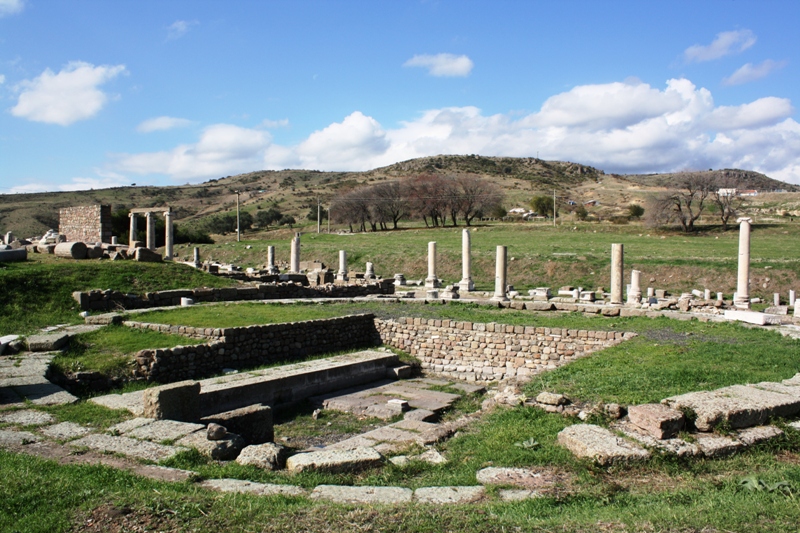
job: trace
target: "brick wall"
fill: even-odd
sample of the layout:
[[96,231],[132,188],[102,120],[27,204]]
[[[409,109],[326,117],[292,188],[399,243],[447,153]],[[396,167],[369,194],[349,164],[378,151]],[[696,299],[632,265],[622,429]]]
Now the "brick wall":
[[395,320],[375,320],[376,327],[384,344],[407,352],[421,360],[423,370],[440,374],[448,377],[471,381],[489,381],[529,375],[556,368],[601,349],[616,345],[637,335],[635,333],[579,330],[528,326],[513,326],[491,323],[479,323],[413,318],[400,318]]
[[59,234],[65,235],[68,242],[80,242],[91,243],[102,242],[107,243],[111,242],[111,205],[94,205],[92,206],[85,206],[62,208],[59,212]]

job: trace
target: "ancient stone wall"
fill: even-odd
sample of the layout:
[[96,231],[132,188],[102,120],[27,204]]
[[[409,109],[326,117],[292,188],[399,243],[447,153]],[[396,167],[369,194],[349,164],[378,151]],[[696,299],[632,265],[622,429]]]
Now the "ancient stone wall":
[[93,205],[91,206],[83,206],[63,208],[59,210],[59,234],[65,235],[68,242],[76,242],[95,243],[99,242],[110,243],[112,230],[111,219],[111,205]]
[[252,286],[221,288],[208,288],[186,289],[153,292],[142,295],[124,294],[118,291],[100,290],[73,293],[73,297],[83,311],[124,310],[180,305],[182,298],[190,298],[197,302],[209,302],[309,298],[350,298],[378,294],[394,294],[393,280],[384,280],[374,284],[354,286],[342,286],[328,285],[316,287],[307,287],[294,283],[259,284]]
[[409,353],[421,360],[423,371],[438,373],[448,377],[471,381],[490,381],[534,374],[559,367],[598,350],[619,344],[624,340],[634,337],[636,333],[580,330],[529,326],[514,326],[491,323],[479,323],[413,318],[401,318],[394,320],[374,320],[383,343]]
[[198,328],[134,322],[124,322],[127,326],[211,340],[208,344],[153,350],[142,350],[135,355],[136,366],[134,373],[139,377],[164,383],[188,379],[197,379],[221,373],[226,368],[247,369],[277,362],[288,362],[304,359],[311,355],[369,347],[379,345],[381,341],[376,329],[373,314],[364,314],[336,318],[277,324],[259,325],[235,328]]

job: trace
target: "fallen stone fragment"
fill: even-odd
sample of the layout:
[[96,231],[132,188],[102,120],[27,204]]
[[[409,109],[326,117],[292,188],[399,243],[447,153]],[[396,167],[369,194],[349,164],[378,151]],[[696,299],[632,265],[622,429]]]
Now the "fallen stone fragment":
[[207,427],[206,434],[208,440],[222,440],[227,434],[227,430],[225,427],[215,423],[210,423]]
[[630,422],[646,431],[657,439],[665,439],[674,437],[679,432],[683,429],[685,420],[684,414],[680,411],[673,409],[661,404],[646,404],[642,405],[636,405],[628,407],[628,417]]
[[414,498],[418,503],[439,504],[455,504],[470,503],[481,499],[485,494],[485,490],[483,486],[445,486],[443,487],[431,487],[419,488],[414,491]]
[[568,402],[567,398],[562,394],[553,393],[549,392],[540,392],[536,398],[536,402],[541,404],[557,406],[567,404]]
[[236,459],[237,463],[243,465],[251,465],[266,470],[279,470],[284,468],[286,460],[287,451],[283,446],[273,443],[266,443],[264,444],[246,446]]
[[91,432],[91,429],[72,422],[63,422],[61,423],[46,427],[41,429],[41,433],[49,437],[60,440],[68,440],[81,437]]
[[221,440],[208,440],[205,431],[197,431],[187,435],[176,442],[176,445],[183,446],[195,449],[202,454],[212,459],[226,461],[235,459],[244,447],[245,443],[241,436],[233,433],[229,433]]
[[608,465],[649,459],[650,455],[646,450],[615,435],[607,429],[591,424],[576,424],[566,428],[558,434],[558,442],[572,452],[578,458],[589,458],[601,465]]
[[32,335],[26,338],[28,349],[29,351],[36,352],[43,352],[59,350],[67,344],[69,340],[69,335],[65,333],[49,333],[51,334]]
[[0,422],[16,424],[24,426],[37,426],[55,423],[55,418],[48,413],[42,411],[27,409],[0,414]]
[[278,495],[289,496],[302,496],[306,495],[306,491],[299,487],[291,485],[270,484],[258,483],[243,480],[231,479],[212,479],[203,481],[197,485],[204,488],[221,492],[230,493],[241,493],[254,494],[264,496]]
[[742,442],[729,437],[722,436],[711,434],[697,434],[695,442],[705,456],[710,457],[716,457],[733,454],[744,446]]
[[287,470],[294,472],[312,471],[337,472],[350,472],[381,465],[384,457],[373,448],[360,447],[350,450],[326,450],[308,453],[300,453],[288,458],[286,465]]
[[312,490],[311,499],[325,500],[345,504],[400,504],[412,502],[413,492],[411,489],[397,487],[353,486],[321,485]]
[[680,457],[687,456],[696,456],[702,453],[699,447],[694,444],[678,438],[658,439],[652,436],[652,434],[629,422],[623,421],[618,421],[611,425],[614,430],[622,432],[625,436],[634,440],[647,447],[655,449],[668,454],[673,454]]
[[448,461],[441,453],[434,449],[430,449],[418,455],[409,458],[412,459],[436,465],[439,464],[446,464]]
[[410,462],[409,456],[404,455],[400,455],[389,458],[389,461],[396,466],[401,467],[407,466]]
[[782,430],[774,426],[758,426],[739,430],[736,434],[737,439],[747,446],[757,444],[780,436],[784,434]]
[[204,417],[200,422],[218,424],[224,427],[229,431],[241,435],[248,444],[260,444],[274,441],[273,411],[269,405],[255,404],[249,406]]

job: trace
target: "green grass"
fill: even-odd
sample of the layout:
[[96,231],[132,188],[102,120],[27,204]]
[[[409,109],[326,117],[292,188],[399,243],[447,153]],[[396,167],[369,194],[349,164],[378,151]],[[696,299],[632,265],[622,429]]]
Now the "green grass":
[[52,363],[55,369],[63,373],[91,370],[98,371],[109,376],[126,377],[130,375],[130,365],[135,353],[143,349],[169,348],[182,345],[194,345],[206,342],[201,339],[195,339],[152,331],[135,329],[119,325],[111,325],[92,332],[79,334],[70,339],[69,348],[57,355]]

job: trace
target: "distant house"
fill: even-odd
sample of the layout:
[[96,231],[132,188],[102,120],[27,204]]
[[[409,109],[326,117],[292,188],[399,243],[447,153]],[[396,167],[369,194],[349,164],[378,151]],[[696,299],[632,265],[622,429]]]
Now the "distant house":
[[739,196],[757,196],[759,191],[755,190],[742,190],[740,191],[739,192]]
[[523,215],[528,212],[528,210],[524,208],[514,208],[510,210],[509,209],[508,214],[513,215]]
[[600,205],[600,201],[595,199],[582,203],[586,207],[591,207],[598,206]]
[[722,188],[718,189],[717,194],[721,197],[729,197],[736,196],[737,194],[737,189],[735,188]]

